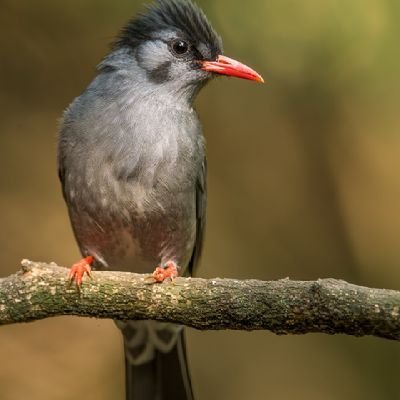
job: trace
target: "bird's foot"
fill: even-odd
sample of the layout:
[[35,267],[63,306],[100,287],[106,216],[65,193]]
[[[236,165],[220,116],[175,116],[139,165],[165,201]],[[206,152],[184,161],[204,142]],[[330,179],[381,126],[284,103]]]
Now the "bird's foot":
[[70,270],[68,278],[70,282],[74,281],[76,284],[78,288],[80,288],[82,283],[82,279],[85,274],[87,274],[90,278],[92,277],[91,270],[91,264],[92,264],[94,260],[93,256],[88,256],[73,264],[73,265]]
[[169,261],[160,266],[158,266],[155,270],[152,275],[152,277],[154,281],[159,283],[164,281],[165,279],[170,278],[172,282],[178,275],[178,268],[177,264],[173,261]]

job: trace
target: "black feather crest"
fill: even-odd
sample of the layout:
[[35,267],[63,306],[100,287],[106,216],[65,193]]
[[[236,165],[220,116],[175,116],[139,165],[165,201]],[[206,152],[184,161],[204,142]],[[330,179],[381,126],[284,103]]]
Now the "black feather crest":
[[139,14],[131,20],[128,23],[122,30],[115,43],[115,47],[125,47],[123,46],[135,47],[143,41],[154,38],[154,33],[158,31],[174,29],[180,31],[194,43],[198,43],[202,42],[206,44],[216,51],[221,50],[222,45],[220,38],[213,28],[202,10],[194,3],[190,0],[156,0],[154,3],[148,6],[145,12]]

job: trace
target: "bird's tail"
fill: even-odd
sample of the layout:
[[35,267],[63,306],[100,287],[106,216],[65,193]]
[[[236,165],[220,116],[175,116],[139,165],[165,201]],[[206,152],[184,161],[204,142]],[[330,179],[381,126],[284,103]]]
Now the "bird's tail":
[[190,376],[187,361],[183,327],[171,324],[160,323],[151,321],[127,321],[116,323],[122,331],[124,338],[126,385],[126,400],[193,400],[193,395]]

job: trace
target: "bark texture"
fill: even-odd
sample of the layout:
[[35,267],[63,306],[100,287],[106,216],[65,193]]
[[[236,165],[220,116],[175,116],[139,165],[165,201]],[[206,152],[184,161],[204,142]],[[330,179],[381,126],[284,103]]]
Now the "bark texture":
[[222,279],[178,278],[168,283],[154,284],[148,275],[105,271],[93,273],[93,279],[85,278],[80,292],[75,285],[68,285],[68,270],[56,265],[22,260],[22,271],[0,280],[0,325],[21,322],[26,322],[59,315],[120,319],[149,319],[174,322],[202,330],[233,329],[238,330],[268,330],[277,334],[302,334],[314,332],[360,336],[371,335],[400,341],[400,291],[368,288],[333,279],[322,279],[315,281],[294,281],[287,279],[272,281]]

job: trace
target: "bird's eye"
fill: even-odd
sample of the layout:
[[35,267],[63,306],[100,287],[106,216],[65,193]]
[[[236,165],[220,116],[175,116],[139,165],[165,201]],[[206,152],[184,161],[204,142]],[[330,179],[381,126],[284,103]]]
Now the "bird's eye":
[[172,41],[171,48],[173,53],[178,56],[182,56],[186,54],[189,50],[189,45],[186,41],[177,39],[179,40]]

